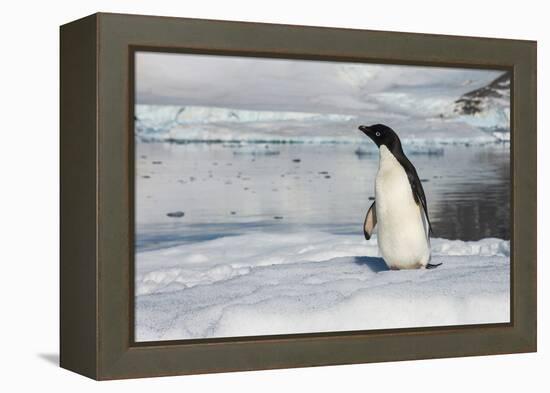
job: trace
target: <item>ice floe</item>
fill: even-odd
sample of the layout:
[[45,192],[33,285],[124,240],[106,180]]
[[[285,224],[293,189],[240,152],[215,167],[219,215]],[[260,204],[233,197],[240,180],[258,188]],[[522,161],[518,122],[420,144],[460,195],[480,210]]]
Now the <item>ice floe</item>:
[[369,241],[350,235],[336,235],[322,232],[304,233],[269,233],[259,232],[137,253],[136,290],[136,337],[138,341],[317,332],[505,322],[509,321],[509,241],[490,238],[474,242],[453,241],[440,239],[432,239],[432,262],[444,264],[434,270],[389,271],[379,256],[375,237]]

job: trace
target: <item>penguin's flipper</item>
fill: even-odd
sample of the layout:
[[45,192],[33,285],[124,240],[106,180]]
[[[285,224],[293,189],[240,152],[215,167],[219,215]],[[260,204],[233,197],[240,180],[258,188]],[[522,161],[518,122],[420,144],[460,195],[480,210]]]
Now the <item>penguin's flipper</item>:
[[426,265],[426,269],[432,269],[436,268],[441,265],[442,265],[442,263],[434,264],[429,263]]
[[365,218],[364,223],[364,227],[363,225],[365,239],[368,240],[371,238],[373,232],[377,222],[375,204],[375,202],[373,202],[368,211]]

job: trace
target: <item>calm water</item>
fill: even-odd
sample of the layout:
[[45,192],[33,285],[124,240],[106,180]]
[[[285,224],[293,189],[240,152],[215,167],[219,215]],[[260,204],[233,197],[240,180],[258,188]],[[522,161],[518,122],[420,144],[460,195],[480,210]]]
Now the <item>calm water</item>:
[[[378,154],[356,154],[357,146],[342,144],[290,144],[250,145],[138,143],[136,147],[136,236],[138,250],[156,248],[238,234],[251,230],[274,231],[306,231],[313,230],[362,235],[362,225],[365,213],[372,202],[368,198],[374,196],[374,179],[378,165]],[[409,157],[416,167],[424,185],[435,236],[451,239],[474,240],[489,237],[510,238],[509,220],[510,208],[509,144],[496,144],[482,147],[467,146],[445,146],[433,154],[410,154]],[[183,212],[183,217],[167,217],[169,212]]]

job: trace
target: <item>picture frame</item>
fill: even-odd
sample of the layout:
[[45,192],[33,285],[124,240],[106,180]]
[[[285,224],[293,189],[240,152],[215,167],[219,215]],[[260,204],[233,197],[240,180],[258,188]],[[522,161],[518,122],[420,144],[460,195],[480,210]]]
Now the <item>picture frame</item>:
[[[100,13],[60,26],[60,176],[61,180],[60,197],[60,363],[61,367],[98,380],[391,361],[529,352],[536,352],[537,326],[536,272],[536,42],[532,41],[313,27]],[[213,54],[292,59],[510,70],[513,76],[511,86],[511,322],[503,324],[454,326],[184,340],[140,343],[134,340],[134,268],[133,261],[134,233],[133,210],[134,198],[133,103],[134,53],[141,48],[176,53]]]

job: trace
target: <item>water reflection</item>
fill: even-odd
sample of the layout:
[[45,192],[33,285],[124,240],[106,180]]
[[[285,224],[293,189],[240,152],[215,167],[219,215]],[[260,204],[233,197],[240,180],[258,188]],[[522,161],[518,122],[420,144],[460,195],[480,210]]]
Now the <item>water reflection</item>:
[[[438,236],[451,239],[476,240],[487,237],[510,238],[510,176],[509,145],[498,145],[481,148],[459,148],[446,154],[445,165],[450,170],[443,170],[441,176],[447,176],[440,182],[436,182],[433,190],[435,195],[435,203],[432,210],[434,229]],[[456,167],[452,169],[454,162]]]
[[[362,221],[374,195],[374,180],[378,165],[378,154],[366,151],[357,155],[357,145],[310,145],[306,144],[252,145],[191,144],[187,145],[137,143],[136,157],[136,230],[138,248],[162,247],[188,241],[198,241],[250,231],[308,231],[315,230],[362,235]],[[426,191],[430,214],[436,236],[450,239],[473,240],[489,237],[510,238],[510,179],[509,144],[498,144],[480,147],[452,146],[438,147],[437,153],[415,149],[410,151],[409,157],[417,169]],[[183,212],[184,216],[177,218],[166,215],[173,211]]]

